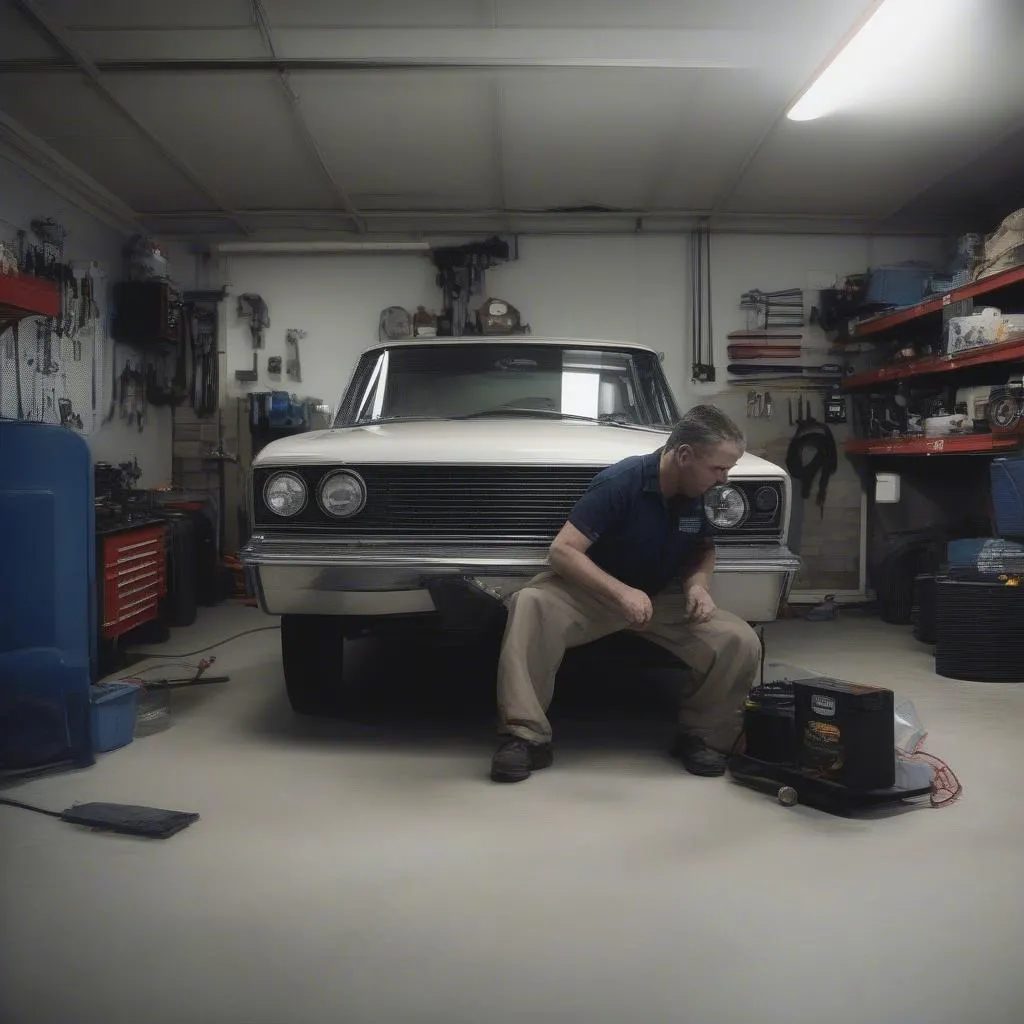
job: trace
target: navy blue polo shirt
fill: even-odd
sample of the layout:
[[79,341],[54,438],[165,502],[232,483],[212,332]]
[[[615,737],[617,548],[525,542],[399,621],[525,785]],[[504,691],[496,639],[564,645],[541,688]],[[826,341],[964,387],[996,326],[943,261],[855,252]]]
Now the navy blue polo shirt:
[[598,473],[571,511],[567,519],[592,542],[587,554],[599,567],[624,583],[655,597],[688,566],[696,563],[712,541],[713,529],[706,517],[702,498],[691,499],[684,496],[665,499],[660,490],[659,467],[662,450],[647,455],[629,457]]

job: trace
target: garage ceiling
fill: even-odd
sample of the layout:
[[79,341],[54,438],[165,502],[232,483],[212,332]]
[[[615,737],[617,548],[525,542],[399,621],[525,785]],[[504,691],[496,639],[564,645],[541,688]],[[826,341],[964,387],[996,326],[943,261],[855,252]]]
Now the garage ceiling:
[[1024,32],[1024,5],[1017,0],[947,0],[963,7],[953,40],[935,46],[928,89],[810,122],[789,122],[784,111],[876,5],[864,0],[492,0],[195,0],[0,0],[0,151],[49,166],[97,203],[161,236],[222,238],[385,237],[507,230],[671,230],[708,218],[715,227],[817,230],[956,230],[968,224],[989,230],[1007,210],[1024,204],[1019,168],[1024,151],[1024,65],[1017,51]]

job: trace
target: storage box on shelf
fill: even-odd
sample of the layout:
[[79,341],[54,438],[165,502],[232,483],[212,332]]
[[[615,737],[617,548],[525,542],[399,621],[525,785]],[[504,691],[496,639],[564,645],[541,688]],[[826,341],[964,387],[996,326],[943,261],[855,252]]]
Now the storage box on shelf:
[[931,297],[917,304],[874,316],[856,323],[853,327],[854,335],[865,336],[888,331],[895,327],[929,316],[940,315],[945,307],[984,295],[988,296],[1004,290],[1020,293],[1024,287],[1024,266],[1009,269],[962,286],[944,294]]

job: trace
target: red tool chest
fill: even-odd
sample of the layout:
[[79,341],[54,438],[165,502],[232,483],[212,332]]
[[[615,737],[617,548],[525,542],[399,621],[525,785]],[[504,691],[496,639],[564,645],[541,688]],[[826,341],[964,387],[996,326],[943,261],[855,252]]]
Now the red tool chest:
[[154,524],[102,535],[102,637],[110,641],[159,616],[159,602],[167,593],[164,524]]

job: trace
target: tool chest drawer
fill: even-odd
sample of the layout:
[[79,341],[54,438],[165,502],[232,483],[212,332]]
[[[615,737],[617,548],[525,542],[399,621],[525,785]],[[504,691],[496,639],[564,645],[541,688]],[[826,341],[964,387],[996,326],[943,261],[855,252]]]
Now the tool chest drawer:
[[161,523],[106,535],[101,538],[102,584],[102,634],[105,639],[113,639],[159,616],[160,601],[166,594],[166,561],[164,527]]

